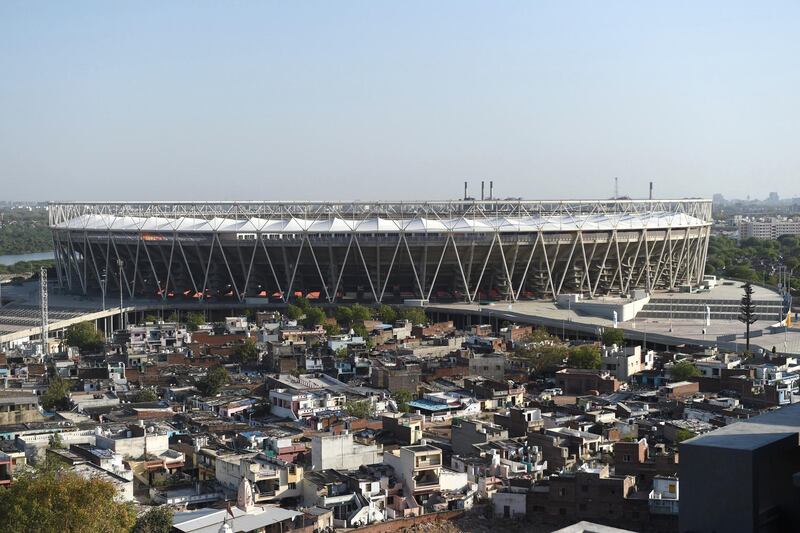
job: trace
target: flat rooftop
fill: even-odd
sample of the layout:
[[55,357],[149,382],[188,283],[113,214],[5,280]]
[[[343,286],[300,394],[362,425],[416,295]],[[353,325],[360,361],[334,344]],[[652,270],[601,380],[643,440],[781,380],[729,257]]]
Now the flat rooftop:
[[744,450],[753,450],[791,436],[800,446],[800,404],[792,404],[756,417],[728,425],[708,433],[682,442],[680,446],[700,446]]

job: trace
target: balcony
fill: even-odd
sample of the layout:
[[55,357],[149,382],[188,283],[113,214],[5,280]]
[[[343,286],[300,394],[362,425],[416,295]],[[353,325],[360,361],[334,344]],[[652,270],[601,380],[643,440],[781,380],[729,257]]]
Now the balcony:
[[649,509],[652,514],[669,515],[677,515],[679,511],[679,500],[667,494],[665,494],[652,490],[649,494]]

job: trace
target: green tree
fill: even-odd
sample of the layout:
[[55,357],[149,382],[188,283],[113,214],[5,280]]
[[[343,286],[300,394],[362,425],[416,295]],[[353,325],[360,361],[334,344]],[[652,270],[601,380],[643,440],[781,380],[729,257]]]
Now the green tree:
[[674,381],[683,381],[693,377],[697,377],[701,374],[698,368],[690,361],[684,360],[685,361],[680,361],[671,366],[669,370],[670,378]]
[[335,354],[338,359],[346,359],[348,356],[348,348],[343,346],[336,350]]
[[134,396],[134,402],[138,403],[153,402],[158,400],[158,396],[152,389],[146,388],[147,389],[142,389],[136,392]]
[[214,396],[218,394],[224,385],[229,382],[229,375],[227,370],[222,367],[216,367],[208,372],[205,377],[198,382],[197,386],[201,393],[206,396]]
[[135,522],[135,511],[133,505],[116,501],[117,489],[111,482],[95,478],[86,478],[74,472],[47,465],[17,474],[13,483],[0,492],[0,524],[4,524],[4,530],[12,532],[46,532],[85,533],[101,532],[108,533],[129,533]]
[[394,308],[385,304],[383,304],[378,307],[377,314],[381,321],[386,324],[392,324],[396,321],[398,317],[398,313]]
[[203,314],[198,312],[192,312],[187,315],[186,320],[186,326],[189,331],[198,331],[199,327],[205,324],[206,320]]
[[260,351],[254,338],[247,338],[241,344],[237,345],[233,353],[233,358],[240,363],[248,363],[256,361],[259,359]]
[[64,379],[59,376],[55,376],[50,382],[48,388],[41,397],[40,402],[43,408],[48,411],[55,410],[65,410],[69,408],[69,401],[67,395],[71,388],[70,382]]
[[310,301],[306,298],[301,296],[295,299],[294,305],[301,309],[302,313],[307,313],[312,307]]
[[305,313],[305,318],[303,322],[305,328],[310,329],[314,328],[314,327],[323,323],[326,317],[324,312],[320,308],[316,307],[310,307]]
[[159,321],[158,317],[156,315],[152,314],[147,314],[144,318],[144,322],[147,323],[155,323]]
[[548,374],[553,372],[563,365],[565,360],[569,354],[569,350],[563,343],[557,342],[548,342],[544,343],[522,343],[517,346],[514,351],[515,358],[524,360],[529,369],[536,374]]
[[284,314],[291,320],[297,320],[304,314],[301,308],[293,304],[287,304]]
[[428,319],[423,308],[419,307],[405,307],[400,309],[399,313],[400,319],[407,320],[414,325],[425,324],[428,322]]
[[353,330],[354,335],[363,338],[368,348],[372,348],[374,344],[369,332],[362,322],[353,325],[351,329]]
[[60,434],[61,433],[53,433],[50,437],[48,443],[48,447],[52,449],[63,449],[66,447]]
[[82,352],[93,352],[100,351],[104,348],[105,342],[103,334],[99,332],[91,322],[82,322],[68,327],[65,333],[65,341],[67,345],[76,347]]
[[335,317],[340,326],[349,329],[353,322],[353,316],[351,308],[346,306],[339,306],[336,310]]
[[323,323],[323,327],[325,331],[327,336],[337,335],[341,333],[341,329],[336,325],[327,323]]
[[370,418],[374,416],[374,408],[369,400],[359,400],[355,401],[348,401],[345,405],[345,410],[348,415],[360,418]]
[[166,322],[173,323],[178,323],[180,322],[180,318],[178,313],[177,312],[173,312],[168,315]]
[[366,320],[370,320],[372,317],[372,313],[371,309],[359,304],[354,304],[350,307],[352,319],[352,323],[356,324],[358,323],[362,323]]
[[607,346],[615,345],[620,346],[624,346],[624,331],[619,328],[604,328],[602,335],[602,340],[604,345]]
[[168,533],[172,530],[173,512],[168,505],[160,505],[152,508],[137,518],[133,531],[133,533]]
[[414,398],[410,392],[403,390],[397,392],[393,395],[397,405],[399,412],[409,412],[409,407],[408,403]]
[[694,437],[696,436],[695,433],[683,428],[679,428],[676,432],[676,443],[679,443]]
[[567,361],[567,366],[570,368],[585,369],[596,369],[600,368],[601,362],[600,348],[595,345],[581,345],[571,349]]

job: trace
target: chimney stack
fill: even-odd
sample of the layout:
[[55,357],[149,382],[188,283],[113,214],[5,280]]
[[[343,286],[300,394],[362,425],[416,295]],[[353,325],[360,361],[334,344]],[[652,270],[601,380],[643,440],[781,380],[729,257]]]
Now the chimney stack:
[[652,200],[653,200],[653,183],[651,180],[649,183],[649,199]]
[[489,198],[491,200],[493,200],[493,179],[491,182],[490,180]]
[[483,201],[485,198],[485,193],[484,195],[485,187],[485,183],[482,179],[481,184],[481,200]]
[[468,188],[468,183],[466,180],[464,183],[464,200],[466,201],[468,198],[468,191],[467,186]]

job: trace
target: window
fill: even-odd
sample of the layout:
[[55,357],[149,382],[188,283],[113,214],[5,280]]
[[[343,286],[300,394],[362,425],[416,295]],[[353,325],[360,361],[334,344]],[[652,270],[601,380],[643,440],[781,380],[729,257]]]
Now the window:
[[586,485],[582,485],[581,487],[581,491],[585,493],[587,493],[589,489],[590,488]]
[[560,508],[559,511],[559,515],[564,516],[566,516],[566,509],[564,508]]
[[297,487],[295,482],[291,482],[289,483],[288,484],[288,489],[291,490],[295,490]]
[[559,489],[559,496],[566,496],[566,488],[562,488],[564,487],[560,488]]
[[624,454],[623,457],[623,461],[626,462],[631,462],[631,455],[629,454]]

